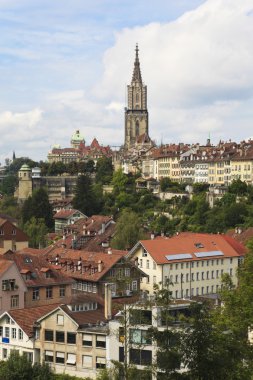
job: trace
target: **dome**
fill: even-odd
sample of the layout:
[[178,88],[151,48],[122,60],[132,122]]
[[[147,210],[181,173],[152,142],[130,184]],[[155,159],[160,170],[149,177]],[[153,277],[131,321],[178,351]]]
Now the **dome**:
[[83,136],[80,132],[81,131],[77,130],[76,131],[72,136],[71,141],[82,142],[84,141],[84,137]]
[[20,169],[20,171],[31,171],[31,167],[30,169],[29,165],[25,164],[23,164]]

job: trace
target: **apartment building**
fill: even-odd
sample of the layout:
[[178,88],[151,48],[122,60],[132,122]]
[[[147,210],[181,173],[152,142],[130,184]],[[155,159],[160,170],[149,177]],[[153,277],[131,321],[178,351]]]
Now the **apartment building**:
[[165,283],[168,279],[171,284],[171,289],[173,298],[189,298],[200,295],[214,294],[218,292],[221,286],[221,278],[224,273],[228,273],[231,277],[234,283],[237,284],[236,271],[245,254],[245,247],[231,238],[224,235],[204,234],[185,232],[171,238],[161,237],[151,240],[143,240],[138,242],[128,254],[129,257],[135,260],[136,265],[146,273],[148,277],[141,282],[141,290],[149,294],[153,294],[153,286],[157,283]]
[[5,256],[10,262],[15,264],[18,269],[19,273],[23,280],[27,289],[25,296],[24,301],[20,301],[20,307],[22,307],[22,302],[24,302],[24,307],[33,307],[48,304],[53,304],[63,302],[65,298],[70,296],[72,291],[72,285],[74,281],[62,271],[57,270],[51,265],[48,262],[41,254],[33,254],[29,252],[37,252],[37,250],[33,250],[28,248],[19,253],[7,254]]
[[[109,331],[107,351],[107,358],[111,360],[108,363],[109,367],[113,366],[112,361],[114,360],[123,363],[125,359],[129,365],[135,365],[140,372],[145,370],[147,366],[151,367],[156,361],[157,349],[158,347],[155,341],[152,340],[148,332],[151,327],[155,327],[162,332],[167,328],[164,316],[164,307],[156,305],[155,300],[151,298],[139,301],[133,305],[125,305],[124,314],[116,316],[109,323]],[[182,316],[186,317],[190,317],[190,306],[193,301],[189,300],[176,300],[169,305],[168,311],[167,324],[169,318],[169,329],[174,330],[178,330],[184,327],[182,321]],[[145,379],[150,380],[156,380],[159,375],[159,369],[150,373],[145,373]],[[179,372],[184,371],[183,362],[178,369]]]
[[74,281],[72,287],[77,290],[104,296],[105,292],[105,284],[109,282],[111,285],[112,297],[121,297],[125,296],[129,297],[139,292],[140,288],[140,282],[141,278],[147,275],[131,261],[126,258],[127,252],[108,248],[107,252],[91,252],[83,250],[78,250],[68,249],[61,247],[63,248],[57,248],[47,252],[45,257],[46,257],[49,263],[58,268],[58,272],[68,276]]

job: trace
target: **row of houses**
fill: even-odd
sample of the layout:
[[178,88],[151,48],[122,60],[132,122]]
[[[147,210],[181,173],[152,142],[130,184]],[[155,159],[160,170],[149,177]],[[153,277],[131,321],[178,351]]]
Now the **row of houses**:
[[238,144],[234,142],[221,142],[216,146],[211,145],[209,141],[205,147],[197,144],[191,146],[183,144],[175,144],[165,145],[158,148],[154,148],[146,154],[145,158],[141,159],[138,164],[144,178],[151,177],[159,181],[163,178],[167,177],[174,181],[184,183],[207,183],[211,185],[227,185],[231,184],[233,180],[239,179],[247,183],[252,184],[253,180],[253,141],[244,141]]
[[[139,241],[130,251],[119,251],[108,248],[101,251],[78,250],[61,245],[53,244],[45,249],[24,248],[17,252],[9,251],[2,255],[0,261],[0,298],[1,302],[0,321],[0,359],[5,360],[14,349],[26,355],[33,363],[45,361],[58,373],[66,373],[83,377],[88,376],[95,379],[98,369],[111,366],[112,360],[123,361],[134,364],[141,370],[156,360],[156,345],[147,335],[148,327],[156,325],[161,330],[165,327],[156,304],[149,303],[149,308],[144,302],[154,297],[154,285],[169,286],[172,297],[170,311],[177,326],[179,322],[178,313],[187,315],[191,303],[199,297],[216,298],[221,286],[222,275],[226,273],[230,275],[234,283],[237,283],[236,271],[243,260],[246,251],[244,246],[230,236],[209,234],[181,233],[170,238],[162,237]],[[139,310],[138,320],[133,321],[130,315],[128,319],[127,337],[122,329],[122,310],[131,314],[131,310]],[[149,378],[156,379],[156,373]]]

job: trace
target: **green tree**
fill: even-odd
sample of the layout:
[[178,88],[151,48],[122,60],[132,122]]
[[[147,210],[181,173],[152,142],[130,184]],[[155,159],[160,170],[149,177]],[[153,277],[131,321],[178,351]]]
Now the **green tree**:
[[19,356],[19,352],[14,350],[15,351],[11,351],[9,358],[4,362],[0,362],[0,380],[53,380],[53,375],[50,369],[46,364],[42,365],[38,363],[33,366],[25,354]]
[[99,213],[103,206],[103,196],[102,189],[101,185],[97,184],[93,185],[89,176],[85,175],[82,175],[78,177],[75,191],[75,195],[73,201],[73,205],[74,207],[88,216]]
[[18,183],[18,180],[16,175],[9,175],[5,177],[4,178],[0,186],[0,193],[8,195],[13,195],[15,191],[15,189]]
[[113,170],[112,159],[104,156],[104,157],[99,158],[96,165],[96,182],[104,184],[108,184],[111,182],[113,174]]
[[44,188],[40,188],[36,190],[35,190],[31,196],[24,202],[22,209],[22,217],[23,225],[33,217],[37,219],[44,219],[45,223],[48,228],[48,229],[52,229],[54,225],[53,217],[53,213],[51,204],[49,202],[48,194]]
[[248,190],[248,187],[246,182],[243,182],[239,179],[235,180],[234,180],[230,186],[229,185],[228,192],[239,196],[246,195]]
[[114,172],[112,180],[113,187],[113,191],[115,195],[117,195],[121,193],[126,191],[126,187],[128,182],[128,177],[127,175],[123,173],[122,169],[120,169],[115,172]]
[[140,239],[142,239],[144,234],[139,216],[134,212],[128,209],[124,209],[121,214],[117,221],[116,226],[115,235],[112,241],[112,246],[115,248],[124,250],[125,249],[129,249],[135,245]]
[[157,350],[155,366],[155,370],[158,374],[159,380],[176,379],[182,378],[179,372],[182,356],[180,348],[180,333],[178,328],[172,326],[172,320],[169,308],[172,301],[171,297],[172,293],[170,289],[172,284],[167,280],[164,286],[156,284],[154,288],[155,303],[158,307],[160,311],[159,318],[161,318],[164,328],[162,330],[156,327],[152,327],[149,331],[151,337],[156,342]]
[[46,237],[48,230],[45,224],[44,219],[37,219],[33,217],[25,223],[24,228],[24,232],[28,235],[29,239],[29,246],[33,248],[41,248],[45,247],[47,242]]

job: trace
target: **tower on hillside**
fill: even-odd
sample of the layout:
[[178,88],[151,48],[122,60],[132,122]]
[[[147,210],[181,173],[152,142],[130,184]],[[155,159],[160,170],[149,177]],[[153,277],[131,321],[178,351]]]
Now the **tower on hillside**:
[[147,87],[142,81],[139,58],[139,52],[138,45],[136,45],[135,53],[136,51],[134,66],[133,74],[131,84],[127,86],[128,99],[128,103],[125,109],[125,149],[128,149],[141,139],[149,138],[148,133],[148,121],[147,98]]

